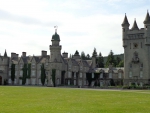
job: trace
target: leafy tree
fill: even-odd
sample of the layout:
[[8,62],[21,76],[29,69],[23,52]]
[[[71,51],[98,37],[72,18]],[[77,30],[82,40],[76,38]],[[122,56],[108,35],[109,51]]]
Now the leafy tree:
[[104,60],[102,55],[100,51],[98,58],[97,59],[97,63],[99,68],[103,68],[104,66]]
[[117,56],[116,59],[116,65],[120,65],[119,64],[121,60],[121,58]]
[[124,61],[122,59],[117,66],[118,67],[124,67]]
[[27,70],[27,64],[24,64],[24,66],[22,70],[23,70],[22,85],[25,85],[27,76],[27,72],[28,68]]
[[55,79],[56,73],[56,69],[52,69],[52,80],[55,88]]
[[44,67],[44,64],[42,64],[41,67],[41,82],[43,86],[45,83],[46,75]]
[[113,51],[111,50],[107,58],[106,65],[104,66],[108,67],[111,63],[113,66],[116,66],[116,60],[115,60]]
[[11,76],[12,84],[14,84],[15,74],[15,64],[12,64],[11,67]]
[[86,57],[87,60],[90,60],[91,58],[89,54],[87,54]]
[[81,59],[86,60],[86,57],[84,51],[82,51],[81,54]]
[[92,56],[95,57],[97,56],[96,48],[94,48],[94,50]]

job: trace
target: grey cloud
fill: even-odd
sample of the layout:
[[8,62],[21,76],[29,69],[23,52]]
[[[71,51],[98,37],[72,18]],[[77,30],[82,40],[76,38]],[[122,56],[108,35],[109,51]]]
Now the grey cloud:
[[6,11],[0,9],[0,16],[1,14],[0,19],[2,19],[11,21],[23,23],[24,24],[35,25],[48,26],[61,25],[61,23],[56,21],[48,22],[44,22],[39,20],[35,18],[28,17],[16,15],[10,13]]

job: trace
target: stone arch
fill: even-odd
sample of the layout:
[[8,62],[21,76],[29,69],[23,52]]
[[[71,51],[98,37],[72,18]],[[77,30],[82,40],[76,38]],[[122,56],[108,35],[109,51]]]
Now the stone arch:
[[0,85],[2,85],[2,76],[0,76]]

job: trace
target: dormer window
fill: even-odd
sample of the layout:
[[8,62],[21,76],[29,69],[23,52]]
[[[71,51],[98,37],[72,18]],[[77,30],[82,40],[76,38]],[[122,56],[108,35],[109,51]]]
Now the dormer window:
[[32,63],[32,68],[35,68],[35,63]]
[[20,64],[20,68],[23,68],[23,66],[24,65]]

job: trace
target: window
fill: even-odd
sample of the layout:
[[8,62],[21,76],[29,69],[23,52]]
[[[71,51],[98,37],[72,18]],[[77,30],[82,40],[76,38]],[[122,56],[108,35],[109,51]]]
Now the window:
[[71,69],[71,63],[69,66],[69,69]]
[[140,84],[141,88],[143,85],[143,83],[141,81]]
[[141,49],[142,47],[142,41],[141,43]]
[[103,82],[101,80],[100,82],[100,87],[104,86],[103,85]]
[[130,64],[130,68],[132,68],[132,64]]
[[11,76],[11,71],[9,71],[9,76]]
[[23,72],[21,69],[20,74],[21,77],[23,73]]
[[82,78],[82,73],[80,73],[80,78]]
[[94,78],[94,73],[92,73],[92,78]]
[[132,77],[132,72],[130,70],[129,75],[129,77]]
[[15,69],[19,68],[18,67],[18,65],[15,65]]
[[35,70],[32,70],[32,74],[30,75],[35,76]]
[[123,73],[119,72],[118,78],[121,78],[122,74]]
[[32,63],[32,68],[35,68],[35,63]]
[[68,78],[71,78],[71,72],[68,72]]
[[74,73],[74,78],[76,78],[76,73]]
[[109,78],[112,78],[112,73],[109,73]]
[[80,70],[82,70],[82,66],[80,66]]
[[142,79],[143,75],[143,71],[140,71],[140,76]]
[[15,71],[15,76],[17,76],[17,71]]
[[21,70],[23,67],[23,65],[21,63],[20,66]]
[[57,79],[57,85],[61,84],[60,83],[60,79],[58,77]]
[[143,63],[141,63],[140,68],[143,68]]
[[41,71],[39,71],[39,78],[41,75]]
[[100,78],[103,78],[103,73],[100,73]]

